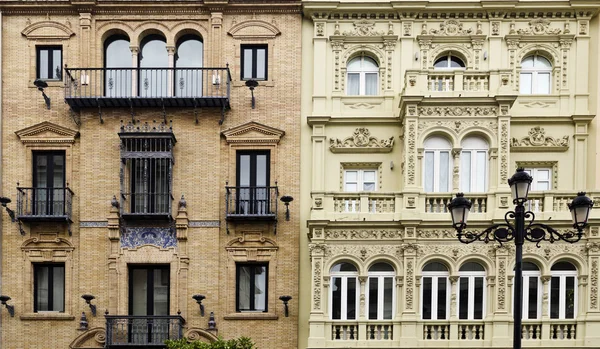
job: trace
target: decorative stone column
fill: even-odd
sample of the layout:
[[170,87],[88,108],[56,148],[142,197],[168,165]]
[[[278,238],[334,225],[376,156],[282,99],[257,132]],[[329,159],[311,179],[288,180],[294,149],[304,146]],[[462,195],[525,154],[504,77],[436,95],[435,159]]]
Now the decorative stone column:
[[132,84],[131,82],[132,88],[132,96],[137,96],[138,94],[138,71],[134,68],[139,66],[138,65],[138,61],[139,47],[137,46],[130,46],[130,50],[132,54],[132,68],[132,80]]
[[115,197],[112,198],[110,212],[108,218],[108,222],[107,226],[108,230],[109,248],[110,251],[107,263],[108,269],[108,301],[107,299],[109,313],[114,315],[117,314],[119,301],[119,276],[117,263],[119,258],[120,248],[120,228],[119,203]]
[[80,60],[79,64],[83,67],[88,67],[92,66],[90,63],[90,52],[94,52],[91,47],[91,43],[95,41],[91,39],[90,33],[91,31],[92,13],[79,13],[79,22],[81,35],[80,44]]
[[179,255],[178,254],[179,264],[177,299],[178,308],[181,312],[184,319],[187,315],[187,307],[188,301],[187,297],[188,293],[188,284],[189,260],[187,244],[189,221],[187,214],[187,203],[183,195],[182,195],[178,205],[178,213],[176,219],[176,233]]

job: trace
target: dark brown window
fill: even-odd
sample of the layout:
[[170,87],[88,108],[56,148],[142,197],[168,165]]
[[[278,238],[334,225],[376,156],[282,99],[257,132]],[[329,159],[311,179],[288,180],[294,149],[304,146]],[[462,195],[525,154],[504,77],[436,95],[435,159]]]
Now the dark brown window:
[[241,45],[241,80],[268,80],[268,45]]
[[61,263],[41,263],[39,264],[34,264],[34,312],[45,311],[49,311],[64,312],[65,286],[65,266]]
[[244,263],[238,263],[236,266],[236,311],[241,312],[248,311],[263,312],[267,312],[268,294],[268,264]]
[[37,46],[37,78],[44,80],[62,80],[62,46]]

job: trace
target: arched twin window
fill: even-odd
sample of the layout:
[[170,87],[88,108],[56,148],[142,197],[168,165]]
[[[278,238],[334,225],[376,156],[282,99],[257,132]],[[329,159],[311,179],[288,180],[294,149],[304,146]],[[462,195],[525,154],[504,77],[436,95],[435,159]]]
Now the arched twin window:
[[372,58],[363,55],[352,59],[347,63],[347,95],[377,95],[378,93],[379,68],[377,62]]
[[464,263],[459,270],[458,293],[458,315],[459,319],[470,320],[481,320],[485,315],[485,269],[479,263],[473,262]]
[[550,293],[550,319],[573,319],[577,316],[576,312],[577,304],[577,269],[572,263],[566,262],[558,262],[552,266],[551,270]]
[[448,268],[444,264],[437,262],[430,262],[423,268],[422,277],[422,292],[421,296],[422,302],[422,319],[427,320],[445,320],[449,318],[450,289]]
[[424,145],[424,161],[423,182],[424,190],[427,192],[449,192],[451,188],[452,169],[451,144],[447,139],[439,136],[433,136],[425,140]]
[[466,137],[461,143],[462,150],[460,156],[461,169],[460,178],[460,190],[463,192],[483,192],[487,191],[488,155],[488,144],[484,139],[477,137]]
[[104,44],[105,52],[104,58],[105,74],[104,78],[105,96],[112,97],[125,97],[134,96],[149,97],[186,96],[198,96],[202,94],[203,78],[201,70],[192,68],[201,68],[203,64],[203,44],[201,36],[190,34],[182,36],[177,42],[174,62],[175,74],[171,71],[165,36],[157,34],[151,34],[144,37],[140,43],[140,48],[137,62],[133,63],[130,40],[125,34],[115,34],[106,39]]
[[394,305],[395,301],[394,296],[395,272],[392,266],[386,263],[379,262],[370,267],[368,274],[367,308],[368,320],[385,320],[392,319],[394,314]]
[[356,320],[358,317],[357,311],[359,306],[359,299],[358,270],[352,263],[342,262],[333,266],[330,273],[331,279],[330,289],[331,289],[330,313],[333,320]]
[[549,94],[551,90],[551,85],[552,65],[549,60],[542,56],[537,54],[534,54],[523,59],[521,63],[520,82],[520,94]]
[[434,69],[458,69],[465,68],[465,64],[462,59],[457,56],[451,52],[446,52],[435,60],[434,65]]

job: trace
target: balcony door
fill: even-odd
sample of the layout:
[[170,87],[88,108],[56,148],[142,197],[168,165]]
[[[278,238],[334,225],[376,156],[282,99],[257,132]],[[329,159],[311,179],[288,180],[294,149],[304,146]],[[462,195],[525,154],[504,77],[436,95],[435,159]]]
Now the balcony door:
[[258,215],[262,215],[270,213],[269,203],[270,193],[269,187],[270,179],[270,155],[269,151],[238,151],[237,156],[237,187],[239,187],[237,201],[238,202],[237,209],[237,214]]
[[129,323],[129,342],[134,344],[155,343],[162,343],[169,338],[169,319],[160,319],[160,316],[169,316],[170,274],[169,265],[154,265],[152,266],[130,266],[129,271],[129,315],[134,316]]
[[46,216],[55,216],[64,215],[65,209],[65,155],[64,151],[55,151],[49,152],[45,151],[43,152],[33,152],[33,193],[31,210],[33,215]]

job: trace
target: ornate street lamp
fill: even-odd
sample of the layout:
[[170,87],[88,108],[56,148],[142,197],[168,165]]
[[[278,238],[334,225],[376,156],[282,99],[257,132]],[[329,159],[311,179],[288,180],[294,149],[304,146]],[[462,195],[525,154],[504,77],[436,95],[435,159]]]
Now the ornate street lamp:
[[527,201],[527,197],[533,178],[525,172],[523,168],[518,168],[516,173],[508,180],[515,206],[514,211],[507,212],[504,217],[505,223],[495,224],[480,232],[466,232],[468,214],[472,203],[460,193],[447,205],[452,217],[453,226],[457,231],[458,240],[462,243],[468,244],[477,241],[489,242],[494,240],[500,244],[514,240],[516,247],[515,283],[514,324],[514,332],[513,345],[514,349],[521,349],[522,299],[523,290],[522,279],[522,248],[525,240],[534,242],[538,248],[543,240],[551,243],[560,240],[570,243],[578,242],[583,234],[583,230],[587,225],[589,214],[593,204],[592,200],[586,196],[584,192],[580,192],[568,206],[573,218],[573,227],[577,231],[561,233],[544,223],[535,223],[535,214],[530,211],[525,211],[524,205]]

